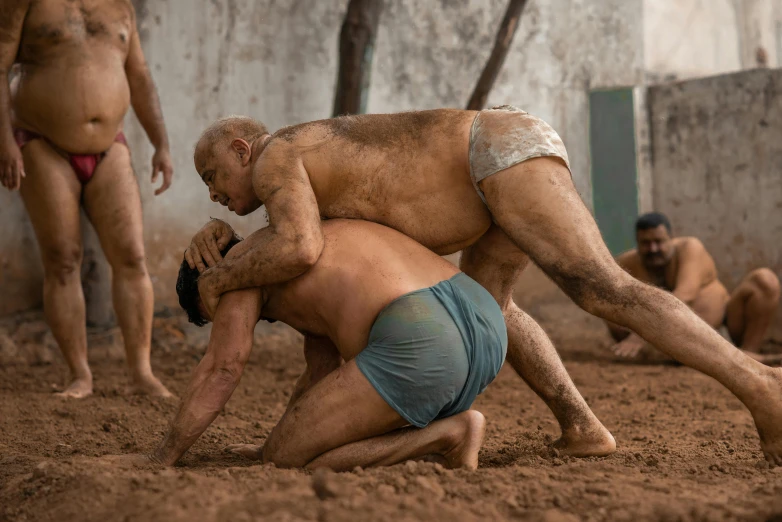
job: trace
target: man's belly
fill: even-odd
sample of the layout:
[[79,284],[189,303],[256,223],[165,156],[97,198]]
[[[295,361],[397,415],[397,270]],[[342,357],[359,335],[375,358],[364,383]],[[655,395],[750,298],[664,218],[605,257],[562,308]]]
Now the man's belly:
[[13,125],[38,133],[66,152],[74,154],[94,154],[106,151],[112,144],[130,104],[130,91],[123,65],[115,55],[104,57],[89,57],[87,61],[75,64],[65,61],[52,65],[22,66],[11,84],[11,97],[13,113]]

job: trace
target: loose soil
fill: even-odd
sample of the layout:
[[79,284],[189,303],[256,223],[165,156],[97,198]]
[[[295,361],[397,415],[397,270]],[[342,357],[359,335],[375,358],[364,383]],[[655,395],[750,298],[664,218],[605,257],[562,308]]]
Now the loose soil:
[[[81,401],[59,399],[51,393],[66,383],[67,370],[39,313],[20,315],[0,321],[0,521],[163,521],[422,520],[659,521],[782,520],[782,469],[770,469],[763,459],[750,415],[737,399],[711,379],[681,366],[613,364],[605,355],[609,342],[601,324],[569,304],[539,305],[531,311],[551,333],[578,388],[618,441],[618,453],[606,458],[574,459],[557,455],[550,445],[558,435],[557,424],[544,405],[508,366],[473,406],[487,417],[487,431],[478,472],[445,470],[437,464],[409,463],[381,469],[358,469],[348,473],[312,473],[254,464],[222,451],[230,443],[261,443],[281,415],[303,363],[300,336],[283,325],[259,325],[253,354],[241,383],[221,415],[174,469],[128,469],[100,460],[103,455],[151,451],[159,441],[175,411],[176,401],[124,395],[125,378],[120,337],[116,331],[90,333],[90,350],[96,394]],[[158,375],[174,393],[181,395],[208,342],[208,329],[195,329],[181,316],[164,310],[155,318],[153,364]]]

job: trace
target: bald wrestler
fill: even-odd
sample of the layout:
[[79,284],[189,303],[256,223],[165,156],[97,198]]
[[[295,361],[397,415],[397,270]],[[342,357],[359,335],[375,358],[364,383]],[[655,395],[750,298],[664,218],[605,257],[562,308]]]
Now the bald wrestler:
[[[731,294],[718,278],[715,262],[702,243],[695,237],[672,237],[670,221],[664,214],[654,212],[640,216],[635,224],[637,248],[622,254],[617,259],[619,265],[635,278],[670,292],[691,308],[698,316],[715,329],[725,326],[733,342],[755,359],[767,363],[778,363],[781,355],[759,353],[779,304],[780,290],[779,280],[774,272],[767,268],[756,269],[747,274]],[[618,344],[613,349],[619,357],[633,358],[638,356],[647,344],[638,335],[618,326],[608,323],[611,334]]]
[[82,204],[96,231],[113,273],[113,304],[123,336],[131,382],[129,392],[167,396],[171,394],[152,373],[150,361],[153,291],[145,262],[140,195],[121,125],[131,103],[155,150],[152,162],[153,183],[162,171],[163,183],[156,195],[168,189],[173,172],[167,136],[155,89],[142,52],[133,8],[130,0],[0,0],[0,181],[8,190],[19,190],[36,234],[44,269],[43,301],[46,319],[70,369],[71,381],[61,395],[80,399],[93,392],[92,374],[88,364],[85,306],[80,277],[82,255],[80,212]]
[[616,263],[604,243],[593,218],[573,186],[564,145],[551,126],[519,109],[504,106],[482,111],[443,110],[341,117],[284,128],[272,135],[261,123],[244,117],[219,120],[204,131],[195,151],[194,163],[213,200],[244,216],[265,204],[271,226],[249,235],[244,254],[222,262],[216,245],[226,244],[234,232],[224,222],[212,221],[196,235],[186,256],[193,266],[210,266],[198,281],[201,294],[211,314],[223,293],[238,289],[278,283],[298,276],[316,263],[323,249],[322,219],[362,218],[392,227],[441,255],[463,250],[461,269],[488,290],[502,307],[509,336],[508,361],[554,411],[563,432],[559,450],[570,455],[601,455],[616,450],[613,438],[592,413],[573,384],[546,334],[512,302],[512,290],[530,256],[582,309],[635,332],[668,355],[720,381],[746,405],[753,416],[767,460],[782,465],[782,369],[770,368],[738,351],[673,295],[634,279]]
[[[384,226],[359,220],[333,220],[323,224],[324,247],[318,261],[305,273],[286,282],[226,293],[218,305],[207,352],[195,371],[169,433],[150,460],[172,466],[216,417],[238,384],[253,343],[253,332],[258,319],[281,320],[304,334],[307,370],[297,384],[287,410],[262,447],[240,444],[229,448],[242,455],[283,467],[327,467],[337,470],[392,464],[429,455],[448,467],[476,468],[485,424],[482,414],[469,408],[476,396],[495,378],[505,359],[507,335],[501,310],[488,292],[449,263],[402,234]],[[177,286],[180,302],[193,323],[200,325],[210,319],[198,296],[198,272],[183,261]],[[234,239],[227,260],[241,256],[248,248]]]

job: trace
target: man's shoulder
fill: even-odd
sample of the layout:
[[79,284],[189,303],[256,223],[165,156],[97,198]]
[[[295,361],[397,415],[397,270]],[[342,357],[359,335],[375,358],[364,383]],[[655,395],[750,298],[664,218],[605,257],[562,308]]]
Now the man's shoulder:
[[637,249],[632,249],[619,254],[616,258],[617,263],[624,268],[630,267],[640,262],[640,257],[638,253]]
[[674,244],[681,253],[690,254],[696,254],[709,253],[703,243],[699,238],[692,236],[684,236],[682,237],[678,237],[674,239]]

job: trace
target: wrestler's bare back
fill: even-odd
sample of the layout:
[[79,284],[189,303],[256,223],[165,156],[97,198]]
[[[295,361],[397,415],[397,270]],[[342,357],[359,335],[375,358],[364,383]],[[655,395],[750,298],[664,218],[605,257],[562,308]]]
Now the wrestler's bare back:
[[[76,154],[99,153],[108,149],[112,144],[130,104],[130,89],[125,70],[126,59],[131,45],[138,45],[134,11],[129,0],[21,0],[29,6],[25,17],[11,82],[12,124],[42,135],[67,152]],[[19,2],[20,0],[0,0],[4,3]]]
[[[371,327],[381,310],[399,296],[418,289],[430,287],[459,273],[456,267],[399,232],[371,222],[339,219],[323,222],[324,249],[318,261],[310,270],[288,282],[266,287],[256,295],[262,295],[261,314],[266,318],[279,320],[307,335],[330,337],[345,360],[351,359],[366,347]],[[227,256],[241,252],[241,242]]]
[[470,129],[476,113],[472,111],[441,109],[407,113],[352,116],[313,122],[283,129],[275,133],[255,166],[254,176],[263,176],[265,172],[301,160],[308,175],[317,200],[322,218],[358,218],[383,224],[400,231],[441,255],[453,253],[475,242],[491,226],[491,216],[476,192],[470,178],[468,153]]

